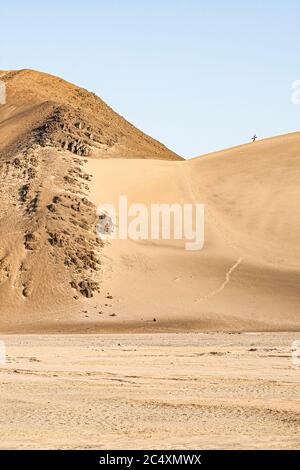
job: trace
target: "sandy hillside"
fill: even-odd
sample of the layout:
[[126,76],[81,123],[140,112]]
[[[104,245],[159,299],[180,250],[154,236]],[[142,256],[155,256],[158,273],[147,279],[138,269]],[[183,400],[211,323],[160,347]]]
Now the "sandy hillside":
[[[115,113],[96,96],[56,77],[25,70],[1,74],[1,79],[7,83],[8,95],[7,105],[0,107],[0,175],[1,179],[0,246],[0,326],[2,331],[158,331],[186,329],[233,330],[299,330],[300,281],[300,257],[299,250],[300,214],[298,208],[300,181],[299,163],[300,133],[270,139],[185,161],[136,129]],[[114,241],[102,243],[96,236],[96,207],[102,203],[117,203],[119,195],[127,195],[129,203],[142,203],[149,207],[151,203],[205,203],[205,245],[201,251],[187,252],[182,241]]]
[[0,125],[1,135],[0,152],[3,148],[7,154],[10,145],[16,151],[27,147],[29,142],[35,142],[43,145],[47,144],[69,150],[76,155],[94,155],[102,157],[111,156],[131,158],[158,158],[174,160],[182,159],[163,145],[140,131],[116,113],[98,97],[92,93],[55,76],[31,70],[25,70],[1,72],[0,78],[7,86],[7,104],[0,109]]
[[101,273],[101,244],[95,233],[96,209],[89,198],[89,186],[92,176],[85,171],[85,162],[93,156],[99,158],[112,157],[168,159],[180,160],[181,158],[153,139],[141,132],[112,110],[99,98],[87,91],[53,76],[29,70],[1,72],[1,79],[6,85],[7,104],[0,107],[0,191],[1,197],[0,220],[0,285],[1,325],[5,328],[23,328],[24,324],[32,323],[37,327],[45,321],[64,322],[68,316],[81,312],[80,302],[93,297],[100,291]]

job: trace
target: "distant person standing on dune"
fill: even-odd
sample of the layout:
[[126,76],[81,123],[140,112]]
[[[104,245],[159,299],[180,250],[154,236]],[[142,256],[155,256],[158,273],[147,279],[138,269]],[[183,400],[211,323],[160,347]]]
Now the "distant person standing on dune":
[[252,136],[252,140],[254,143],[257,139],[257,135],[255,133],[253,137]]

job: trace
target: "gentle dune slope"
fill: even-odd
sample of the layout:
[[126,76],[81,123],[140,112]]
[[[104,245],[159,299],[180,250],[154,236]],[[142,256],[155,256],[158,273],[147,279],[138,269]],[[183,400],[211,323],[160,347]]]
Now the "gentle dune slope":
[[213,205],[216,215],[222,222],[222,226],[226,226],[247,244],[254,254],[258,255],[271,262],[278,260],[279,264],[288,267],[299,267],[300,253],[299,246],[300,224],[299,198],[300,194],[300,133],[294,133],[265,140],[195,159],[190,162],[190,172],[193,185],[201,191],[203,190]]
[[[300,255],[299,250],[300,220],[298,207],[300,195],[300,132],[263,141],[184,162],[132,161],[88,161],[88,171],[94,174],[92,185],[92,198],[94,203],[117,201],[118,195],[128,194],[130,202],[141,202],[148,205],[152,202],[201,202],[206,206],[205,248],[198,252],[186,252],[178,242],[156,242],[112,241],[109,247],[105,248],[107,272],[104,283],[118,300],[114,306],[118,316],[114,323],[126,321],[138,329],[146,323],[148,329],[191,327],[211,329],[286,330],[300,328],[300,293],[299,289],[300,273]],[[158,321],[152,323],[154,316]]]

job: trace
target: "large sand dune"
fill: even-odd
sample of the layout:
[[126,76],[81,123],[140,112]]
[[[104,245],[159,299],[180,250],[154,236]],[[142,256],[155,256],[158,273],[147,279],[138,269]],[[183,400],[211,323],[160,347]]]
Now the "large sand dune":
[[[0,74],[8,88],[8,104],[0,108],[0,164],[1,186],[0,231],[0,331],[174,331],[190,329],[205,330],[300,330],[300,253],[299,249],[300,221],[299,201],[300,193],[300,132],[270,139],[185,161],[132,126],[91,93],[51,76],[27,70]],[[205,244],[203,250],[191,252],[184,249],[184,241],[164,240],[149,241],[115,240],[103,243],[96,237],[96,207],[102,203],[117,203],[119,195],[127,195],[129,203],[142,203],[149,207],[151,203],[205,203]]]
[[[117,299],[113,307],[118,315],[114,322],[133,324],[135,328],[160,329],[170,328],[175,332],[178,328],[217,329],[280,330],[299,329],[300,323],[300,270],[300,253],[299,249],[300,221],[299,201],[300,193],[300,133],[262,141],[184,162],[89,160],[87,170],[95,175],[91,185],[91,195],[94,203],[117,201],[119,195],[128,195],[130,203],[141,202],[149,206],[151,202],[166,203],[182,203],[197,202],[205,204],[205,246],[198,252],[184,251],[184,244],[177,241],[144,242],[112,240],[105,250],[107,273],[104,283]],[[153,324],[153,317],[159,320]]]

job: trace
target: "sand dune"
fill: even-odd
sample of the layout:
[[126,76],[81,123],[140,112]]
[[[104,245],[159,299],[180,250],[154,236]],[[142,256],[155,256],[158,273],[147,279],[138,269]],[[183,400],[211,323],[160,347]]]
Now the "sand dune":
[[[185,161],[129,124],[94,95],[58,78],[32,71],[2,72],[1,77],[8,85],[8,104],[0,108],[0,172],[1,178],[0,241],[0,331],[120,331],[241,330],[299,330],[300,326],[300,254],[299,250],[300,216],[298,208],[300,181],[299,163],[300,133],[285,135]],[[119,195],[127,195],[129,203],[141,203],[148,207],[153,203],[205,203],[205,245],[201,251],[189,252],[184,249],[184,241],[164,240],[149,241],[115,240],[103,243],[96,236],[96,207],[103,202],[117,203]]]
[[[300,302],[299,288],[299,245],[300,223],[298,207],[300,182],[299,164],[300,133],[263,141],[184,162],[132,161],[104,161],[90,160],[87,165],[88,171],[95,175],[91,185],[91,197],[95,204],[105,201],[117,201],[119,194],[128,194],[130,203],[141,202],[149,206],[150,202],[167,203],[179,202],[183,203],[196,202],[205,203],[205,246],[200,252],[187,252],[178,241],[159,242],[111,241],[104,251],[107,258],[106,264],[108,274],[104,283],[118,300],[114,307],[119,314],[119,321],[136,322],[136,328],[144,328],[143,323],[148,322],[146,329],[171,329],[175,331],[179,328],[215,329],[282,330],[299,329],[300,324],[299,311]],[[159,321],[151,325],[153,317]]]

